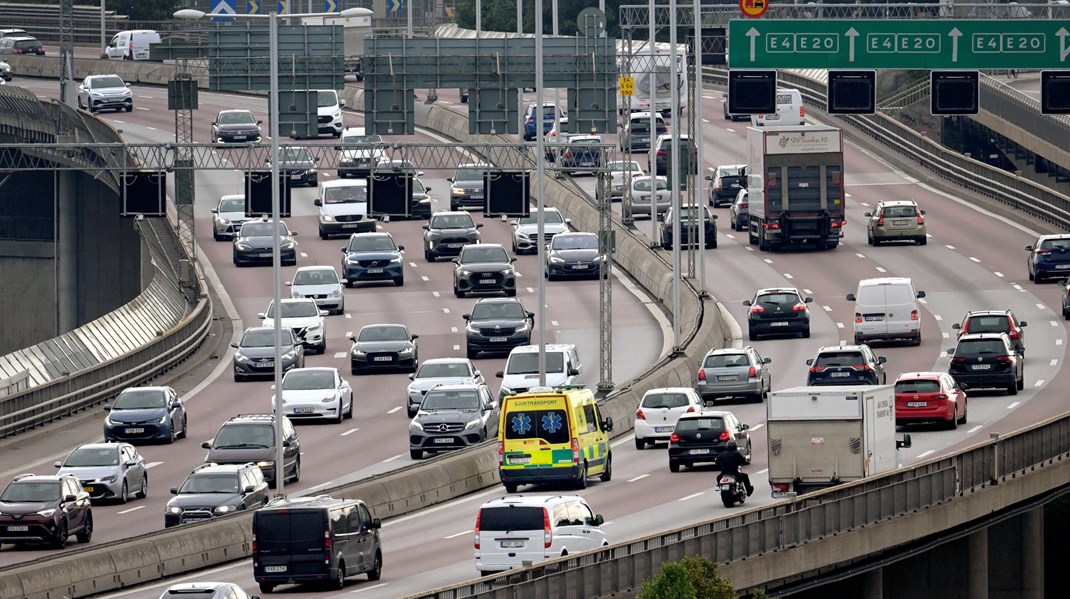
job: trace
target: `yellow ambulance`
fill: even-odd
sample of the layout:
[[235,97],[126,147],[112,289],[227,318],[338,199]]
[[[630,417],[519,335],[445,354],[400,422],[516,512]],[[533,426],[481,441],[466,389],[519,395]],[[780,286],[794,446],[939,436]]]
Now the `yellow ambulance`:
[[608,434],[612,429],[612,418],[601,418],[598,402],[591,390],[577,387],[536,388],[527,393],[507,396],[502,404],[499,428],[499,469],[500,479],[508,493],[515,493],[519,485],[528,484],[566,482],[581,489],[586,487],[588,476],[599,476],[601,481],[610,481],[612,474],[612,462]]

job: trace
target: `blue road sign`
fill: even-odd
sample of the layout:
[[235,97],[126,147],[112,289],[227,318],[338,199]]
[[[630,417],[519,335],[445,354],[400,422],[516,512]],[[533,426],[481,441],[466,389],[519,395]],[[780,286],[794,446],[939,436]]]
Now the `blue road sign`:
[[324,11],[326,12],[335,13],[339,12],[338,7],[336,0],[325,0],[325,6]]
[[247,14],[261,14],[260,0],[247,0]]
[[404,6],[403,0],[389,0],[389,8],[390,12],[395,13],[401,12]]
[[212,0],[210,11],[212,21],[232,21],[236,12],[235,4],[236,0]]
[[289,0],[278,0],[278,5],[277,14],[282,15],[289,14]]

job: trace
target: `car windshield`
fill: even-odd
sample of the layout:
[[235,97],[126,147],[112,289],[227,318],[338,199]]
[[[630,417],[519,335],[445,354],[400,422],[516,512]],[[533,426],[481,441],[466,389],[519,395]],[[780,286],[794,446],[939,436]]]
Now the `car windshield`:
[[404,341],[409,340],[409,335],[406,329],[401,326],[372,326],[361,329],[357,339],[359,341]]
[[820,354],[814,362],[814,366],[849,366],[865,364],[865,360],[859,351],[849,351],[847,352],[827,352]]
[[558,235],[553,238],[552,246],[554,250],[596,249],[598,248],[598,238],[593,235],[570,235],[566,236]]
[[21,502],[49,502],[59,500],[60,483],[56,482],[12,482],[4,491],[0,496],[0,501],[12,503]]
[[[560,213],[556,211],[544,211],[544,224],[548,225],[553,224],[563,224],[564,220]],[[537,212],[524,217],[519,217],[519,224],[524,225],[533,225],[538,223],[538,216]]]
[[[274,347],[274,334],[272,330],[258,330],[254,331],[249,331],[244,334],[239,345],[243,347],[257,348],[270,347]],[[292,345],[292,338],[288,329],[282,329],[282,347]]]
[[471,316],[473,320],[510,319],[523,319],[527,317],[526,312],[521,304],[513,302],[487,302],[485,303],[477,303],[473,308]]
[[938,381],[930,379],[915,379],[911,380],[896,381],[895,385],[895,393],[908,394],[933,393],[940,391],[940,385]]
[[427,393],[422,401],[420,409],[425,411],[454,409],[461,410],[477,410],[480,406],[479,395],[477,391],[473,390],[439,391],[432,390]]
[[256,123],[256,119],[252,113],[247,111],[227,111],[219,113],[216,121],[220,124],[247,124],[251,125]]
[[448,215],[434,216],[430,224],[430,229],[459,229],[474,228],[474,222],[469,214],[459,214],[455,215]]
[[333,389],[336,385],[334,372],[327,370],[294,370],[287,373],[282,382],[282,390],[304,390]]
[[367,202],[367,188],[364,186],[351,185],[340,187],[329,187],[324,190],[324,199],[326,204],[353,203]]
[[1007,332],[1010,330],[1009,319],[1006,315],[996,315],[992,316],[974,316],[970,317],[965,328],[970,333],[994,333]]
[[[299,301],[295,302],[281,302],[281,318],[287,318],[313,317],[319,315],[319,309],[314,301]],[[275,317],[275,306],[273,301],[269,306],[266,315],[269,319]]]
[[314,157],[308,148],[285,147],[280,150],[280,160],[284,162],[312,162]]
[[484,173],[483,169],[467,168],[463,168],[457,170],[454,176],[454,181],[478,181],[482,182]]
[[218,212],[227,213],[244,213],[245,209],[245,202],[244,198],[229,198],[227,199],[222,199],[218,207]]
[[[259,222],[257,223],[247,223],[242,226],[240,233],[241,237],[267,237],[271,236],[273,228],[271,223]],[[284,223],[280,223],[277,230],[278,236],[283,237],[288,236],[289,232]]]
[[462,252],[459,262],[464,264],[483,263],[509,263],[509,258],[503,247],[482,247],[466,246]]
[[367,236],[357,235],[350,239],[347,249],[348,252],[371,252],[396,251],[396,246],[391,237],[384,235],[371,235]]
[[883,208],[881,215],[886,218],[907,218],[916,216],[916,210],[914,206],[888,206]]
[[214,449],[239,448],[265,448],[274,446],[274,432],[272,426],[267,424],[244,424],[240,425],[226,425],[221,428],[214,441],[212,447]]
[[185,494],[202,493],[235,493],[239,492],[239,477],[235,474],[194,474],[187,478],[179,490],[179,493]]
[[1046,239],[1041,242],[1038,249],[1048,250],[1061,249],[1070,249],[1070,238],[1056,238],[1054,239]]
[[338,284],[339,280],[336,271],[332,269],[317,269],[313,270],[301,270],[296,273],[293,280],[292,285],[319,285]]
[[372,134],[370,135],[342,135],[342,141],[343,145],[366,145],[382,143],[382,139],[380,135],[376,134]]
[[[637,178],[633,180],[633,189],[636,191],[651,191],[652,179],[650,178]],[[666,179],[658,178],[655,185],[657,190],[663,190],[668,189]]]
[[708,430],[713,431],[724,431],[725,429],[723,418],[718,416],[714,417],[707,417],[687,418],[679,420],[676,426],[676,432],[681,432],[704,431]]
[[955,356],[971,355],[976,356],[980,355],[997,354],[1005,355],[1007,352],[1006,347],[1001,339],[963,339],[959,344],[955,352]]
[[111,466],[119,464],[119,454],[117,445],[116,446],[100,447],[95,448],[81,447],[72,451],[63,464],[64,467],[78,467]]
[[337,105],[338,103],[337,93],[332,90],[319,90],[317,97],[317,107],[329,107]]
[[113,410],[136,409],[148,409],[163,408],[166,404],[164,392],[159,390],[127,390],[120,393],[112,407]]
[[116,88],[125,87],[123,80],[118,76],[103,76],[101,77],[96,77],[90,80],[90,87],[94,89]]
[[647,393],[641,401],[641,407],[650,409],[659,408],[677,408],[689,406],[689,401],[687,395],[680,393]]
[[[537,374],[539,371],[539,364],[538,353],[534,352],[524,352],[511,354],[507,364],[506,373],[511,375],[516,374]],[[549,352],[545,353],[546,369],[547,372],[562,372],[564,355],[560,352]]]
[[703,366],[707,368],[730,367],[750,367],[750,361],[747,355],[743,353],[724,353],[706,356]]
[[472,376],[467,364],[463,363],[425,363],[420,368],[414,379],[443,378],[458,378]]

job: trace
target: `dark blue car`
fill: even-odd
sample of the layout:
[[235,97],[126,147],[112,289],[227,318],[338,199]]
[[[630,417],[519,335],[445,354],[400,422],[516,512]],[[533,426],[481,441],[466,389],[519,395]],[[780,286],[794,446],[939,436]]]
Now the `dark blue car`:
[[392,281],[398,286],[402,286],[404,282],[403,264],[401,252],[405,247],[396,244],[389,232],[354,233],[346,246],[342,248],[342,268],[346,286],[351,287],[354,283],[362,281]]
[[[537,132],[536,125],[538,107],[534,102],[528,105],[524,120],[524,140],[529,141],[534,140]],[[558,112],[555,104],[550,103],[542,105],[543,115],[543,134],[548,133],[554,126],[555,112],[559,120],[564,118],[563,113]]]
[[134,387],[123,390],[117,397],[113,404],[104,404],[103,409],[108,413],[104,426],[104,438],[106,442],[124,441],[131,442],[153,440],[162,440],[171,444],[177,437],[185,438],[187,431],[187,416],[182,402],[173,388],[165,386],[159,387]]
[[1070,278],[1070,234],[1042,235],[1034,244],[1024,248],[1031,253],[1027,261],[1028,279],[1040,283],[1044,278],[1060,280]]

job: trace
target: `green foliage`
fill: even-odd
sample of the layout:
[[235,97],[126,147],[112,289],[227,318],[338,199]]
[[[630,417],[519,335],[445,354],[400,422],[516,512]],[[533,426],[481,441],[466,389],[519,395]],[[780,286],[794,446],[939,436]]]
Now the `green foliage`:
[[[105,11],[113,11],[119,15],[127,15],[132,20],[142,20],[155,21],[170,20],[175,11],[185,6],[183,0],[105,0]],[[44,0],[4,0],[9,3],[44,5],[55,5],[58,11],[59,2]],[[100,7],[100,0],[73,0],[73,5]]]
[[[665,564],[655,578],[646,582],[637,597],[642,599],[737,599],[737,594],[729,580],[717,575],[717,565],[705,557],[685,557],[681,561]],[[767,599],[767,595],[760,589],[752,594],[752,599]]]
[[688,569],[679,563],[666,563],[656,577],[645,583],[636,599],[698,599],[695,588],[690,582]]
[[[483,31],[516,32],[516,0],[482,0],[482,15],[481,26]],[[597,7],[597,3],[592,4],[591,0],[558,0],[559,36],[576,36],[577,29],[575,21],[577,15],[582,9],[592,6]],[[475,29],[475,10],[476,0],[458,0],[456,6],[456,21],[458,26],[467,29]],[[617,24],[621,0],[605,0],[605,8],[607,23],[607,36],[615,38],[621,36]],[[530,34],[534,33],[536,0],[521,0],[523,13],[523,32]],[[552,0],[542,0],[543,33],[549,35],[553,32],[552,11]]]

